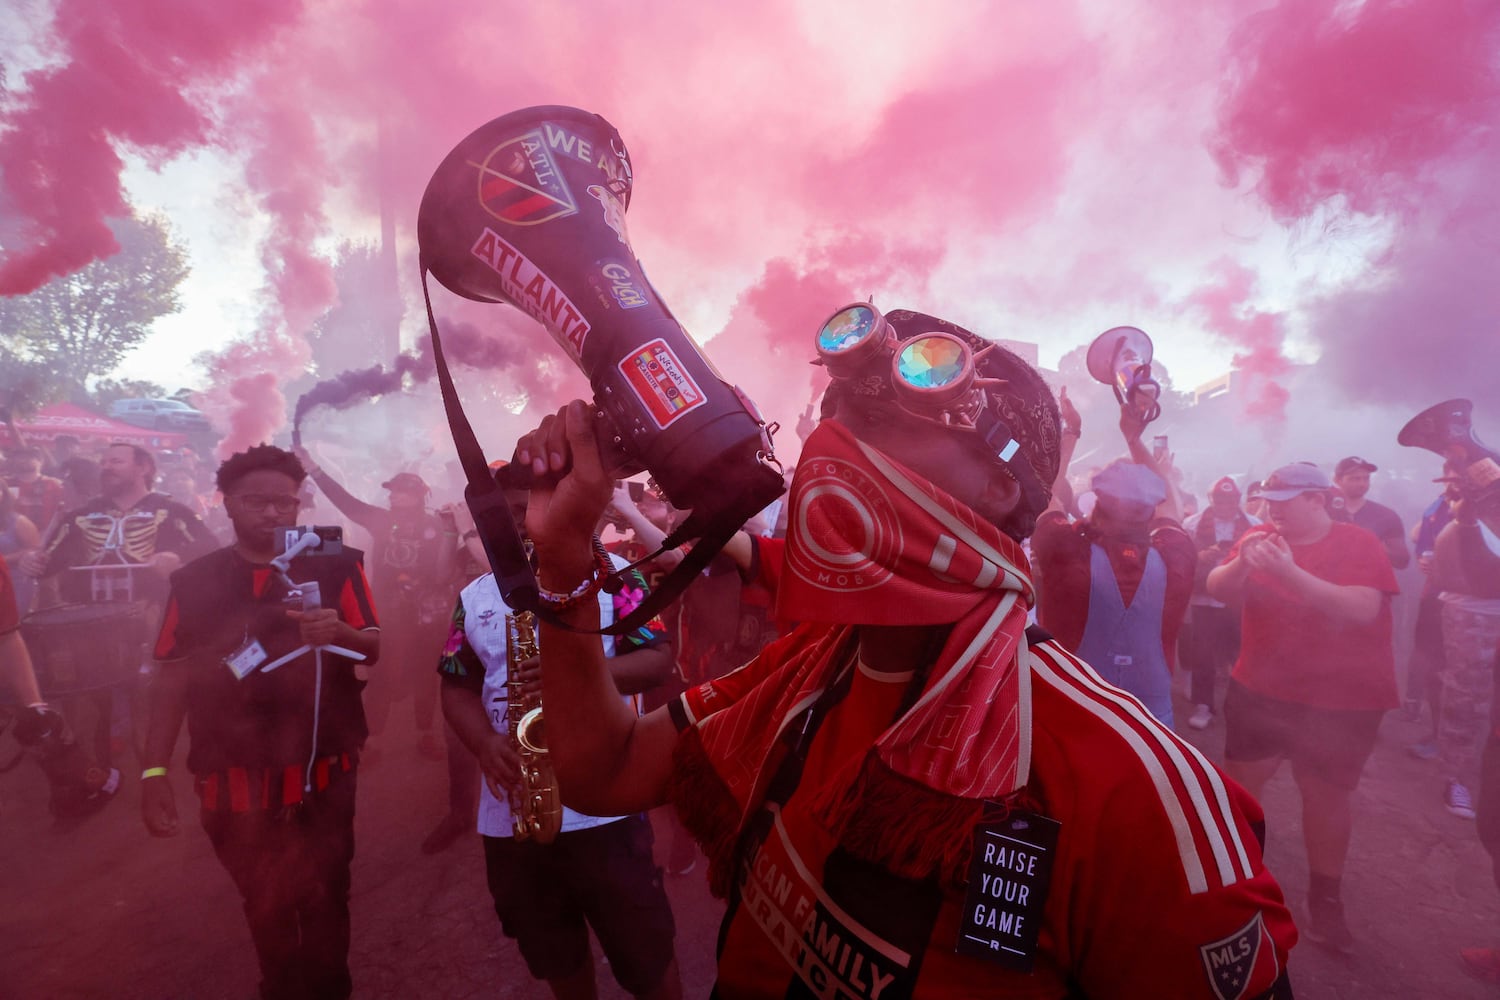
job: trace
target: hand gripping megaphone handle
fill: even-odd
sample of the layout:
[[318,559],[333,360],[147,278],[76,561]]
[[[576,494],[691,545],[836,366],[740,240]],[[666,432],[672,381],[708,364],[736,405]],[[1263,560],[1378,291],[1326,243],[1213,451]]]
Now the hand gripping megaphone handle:
[[[626,479],[644,470],[642,463],[624,449],[622,436],[618,432],[607,414],[596,408],[592,411],[596,422],[596,430],[601,464],[607,477],[613,479]],[[502,489],[530,490],[536,483],[538,479],[529,464],[517,462],[513,453],[510,461],[495,472],[495,479]],[[571,459],[558,476],[566,473],[571,466]]]

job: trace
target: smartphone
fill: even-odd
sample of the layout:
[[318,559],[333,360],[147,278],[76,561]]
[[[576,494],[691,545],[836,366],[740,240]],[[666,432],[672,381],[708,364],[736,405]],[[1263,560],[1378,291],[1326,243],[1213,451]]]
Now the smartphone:
[[1167,435],[1155,435],[1153,442],[1153,455],[1156,457],[1164,456],[1168,451],[1168,439]]
[[276,533],[277,554],[286,552],[305,534],[316,534],[320,539],[320,543],[317,547],[304,551],[305,555],[331,555],[340,554],[342,547],[342,528],[338,526],[298,526],[281,529]]
[[629,481],[628,486],[629,494],[632,502],[639,504],[644,499],[645,491],[645,483],[637,481]]

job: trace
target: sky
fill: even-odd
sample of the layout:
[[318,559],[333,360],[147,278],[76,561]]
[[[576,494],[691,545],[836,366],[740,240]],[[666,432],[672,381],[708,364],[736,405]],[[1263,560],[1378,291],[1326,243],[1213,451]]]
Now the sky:
[[[338,300],[332,257],[341,239],[378,237],[381,192],[395,215],[405,345],[426,337],[415,266],[415,209],[432,170],[461,137],[493,117],[538,103],[574,105],[603,115],[623,134],[633,165],[629,242],[662,298],[715,362],[776,419],[790,425],[815,390],[809,340],[821,319],[855,298],[935,312],[988,336],[1036,343],[1044,366],[1120,323],[1145,328],[1180,389],[1237,369],[1247,421],[1285,425],[1289,364],[1316,361],[1330,399],[1414,410],[1448,396],[1492,393],[1500,346],[1496,261],[1500,5],[1479,0],[1107,0],[911,3],[777,0],[723,6],[682,3],[426,4],[403,0],[253,0],[221,5],[192,0],[21,0],[0,13],[0,56],[9,92],[0,97],[0,294],[20,294],[113,251],[105,218],[129,210],[165,214],[192,259],[181,313],[164,319],[120,373],[193,388],[235,448],[285,431],[291,407],[280,388],[310,370],[309,327]],[[525,405],[496,419],[493,437],[511,435],[587,384],[569,375],[549,337],[513,309],[472,306],[438,289],[439,318],[467,322],[533,356],[476,377],[524,387]]]

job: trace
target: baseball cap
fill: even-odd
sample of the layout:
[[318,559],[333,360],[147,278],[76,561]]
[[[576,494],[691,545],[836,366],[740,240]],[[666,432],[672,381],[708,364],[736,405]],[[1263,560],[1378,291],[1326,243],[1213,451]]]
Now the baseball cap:
[[1209,494],[1210,498],[1223,495],[1232,495],[1236,497],[1240,496],[1240,491],[1234,480],[1228,476],[1223,476],[1214,483],[1211,488]]
[[1291,499],[1305,492],[1329,491],[1332,487],[1332,482],[1322,470],[1311,462],[1298,462],[1282,466],[1275,470],[1263,481],[1262,498],[1272,501],[1283,501]]
[[1351,471],[1360,470],[1372,473],[1377,471],[1377,466],[1357,456],[1350,456],[1340,460],[1335,467],[1334,477],[1339,478]]
[[411,472],[401,472],[382,484],[382,488],[393,491],[414,492],[426,493],[431,491],[421,476]]
[[1124,459],[1120,459],[1103,468],[1092,477],[1091,485],[1093,492],[1118,500],[1135,502],[1154,507],[1162,502],[1167,496],[1166,484],[1163,478],[1146,466]]

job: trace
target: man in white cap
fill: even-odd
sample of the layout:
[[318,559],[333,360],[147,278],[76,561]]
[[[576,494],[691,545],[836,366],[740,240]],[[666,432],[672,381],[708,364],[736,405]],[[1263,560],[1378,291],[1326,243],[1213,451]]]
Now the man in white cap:
[[1187,721],[1191,728],[1201,730],[1209,726],[1214,714],[1215,694],[1219,671],[1231,665],[1239,652],[1239,613],[1208,594],[1206,586],[1207,574],[1225,558],[1235,542],[1262,519],[1247,514],[1241,507],[1240,489],[1233,478],[1224,475],[1208,490],[1209,506],[1184,520],[1184,528],[1193,539],[1198,558],[1188,616],[1182,631],[1180,649],[1184,667],[1191,675],[1191,696],[1196,708]]
[[1329,516],[1329,494],[1334,484],[1312,463],[1296,463],[1279,468],[1263,483],[1271,522],[1251,528],[1208,578],[1208,593],[1229,604],[1243,603],[1241,649],[1225,696],[1226,772],[1258,798],[1283,759],[1290,758],[1302,801],[1304,839],[1310,875],[1307,936],[1338,951],[1348,951],[1354,940],[1344,920],[1340,886],[1352,825],[1351,797],[1374,744],[1382,714],[1399,704],[1391,645],[1391,597],[1399,591],[1385,549],[1370,532]]

